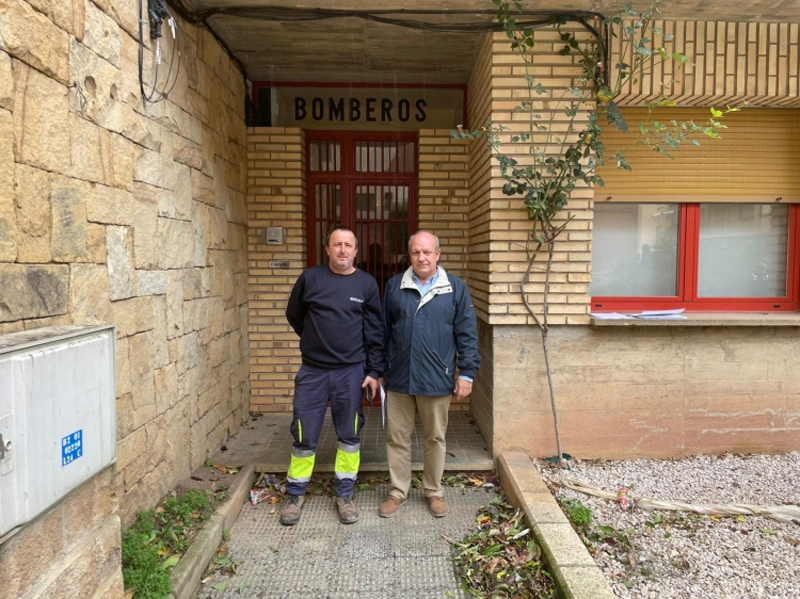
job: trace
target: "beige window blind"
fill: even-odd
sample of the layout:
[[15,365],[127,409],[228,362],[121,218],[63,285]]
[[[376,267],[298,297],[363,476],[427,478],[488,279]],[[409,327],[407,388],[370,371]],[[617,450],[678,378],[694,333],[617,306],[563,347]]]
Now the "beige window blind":
[[[684,143],[678,151],[673,152],[674,159],[644,147],[631,148],[626,155],[633,171],[617,169],[612,157],[615,150],[635,143],[639,124],[646,116],[646,108],[626,108],[623,113],[630,126],[628,133],[622,133],[607,124],[603,135],[607,164],[597,172],[605,180],[605,187],[596,187],[594,201],[664,201],[666,197],[683,202],[773,202],[800,203],[800,109],[766,109],[748,108],[721,119],[728,128],[721,131],[721,139],[699,138],[700,147]],[[705,123],[709,115],[708,108],[671,108],[655,110],[655,119],[668,125],[671,120]]]

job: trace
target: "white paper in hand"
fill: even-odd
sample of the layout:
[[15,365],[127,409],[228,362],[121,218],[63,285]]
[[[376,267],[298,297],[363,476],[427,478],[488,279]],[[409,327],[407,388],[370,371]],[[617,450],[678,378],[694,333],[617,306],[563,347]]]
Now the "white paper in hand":
[[382,423],[382,427],[385,428],[386,416],[386,394],[383,386],[379,384],[380,395],[381,409]]

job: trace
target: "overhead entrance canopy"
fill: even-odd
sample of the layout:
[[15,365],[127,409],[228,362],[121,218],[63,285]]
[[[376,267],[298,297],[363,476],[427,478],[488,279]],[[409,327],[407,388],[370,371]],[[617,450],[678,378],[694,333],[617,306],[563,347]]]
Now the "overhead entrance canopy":
[[[495,5],[489,0],[399,0],[392,2],[366,2],[358,0],[181,0],[211,26],[244,66],[251,81],[337,81],[395,83],[466,83],[484,34],[494,23]],[[749,2],[672,0],[663,4],[665,18],[699,20],[796,22],[800,17],[795,0],[756,0]],[[620,7],[618,0],[525,0],[525,11],[538,12],[593,11],[607,15],[616,13]],[[646,9],[650,1],[630,1],[635,9]]]

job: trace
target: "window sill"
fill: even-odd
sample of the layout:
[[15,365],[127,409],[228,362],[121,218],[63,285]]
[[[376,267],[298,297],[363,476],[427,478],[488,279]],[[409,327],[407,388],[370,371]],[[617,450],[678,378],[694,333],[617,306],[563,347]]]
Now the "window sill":
[[685,313],[686,319],[665,319],[661,320],[653,319],[631,319],[601,320],[590,317],[590,326],[599,327],[643,326],[650,327],[732,326],[750,326],[800,327],[800,313],[796,312],[781,313],[775,312],[732,312],[728,313],[720,312],[692,312]]

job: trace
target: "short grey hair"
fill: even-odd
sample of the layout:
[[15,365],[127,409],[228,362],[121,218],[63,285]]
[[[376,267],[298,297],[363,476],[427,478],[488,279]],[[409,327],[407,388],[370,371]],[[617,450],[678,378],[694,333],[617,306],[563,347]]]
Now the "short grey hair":
[[408,243],[408,251],[410,252],[412,243],[416,235],[422,233],[426,233],[432,235],[435,241],[435,250],[440,252],[440,244],[438,236],[431,231],[425,230],[420,230],[410,236]]

